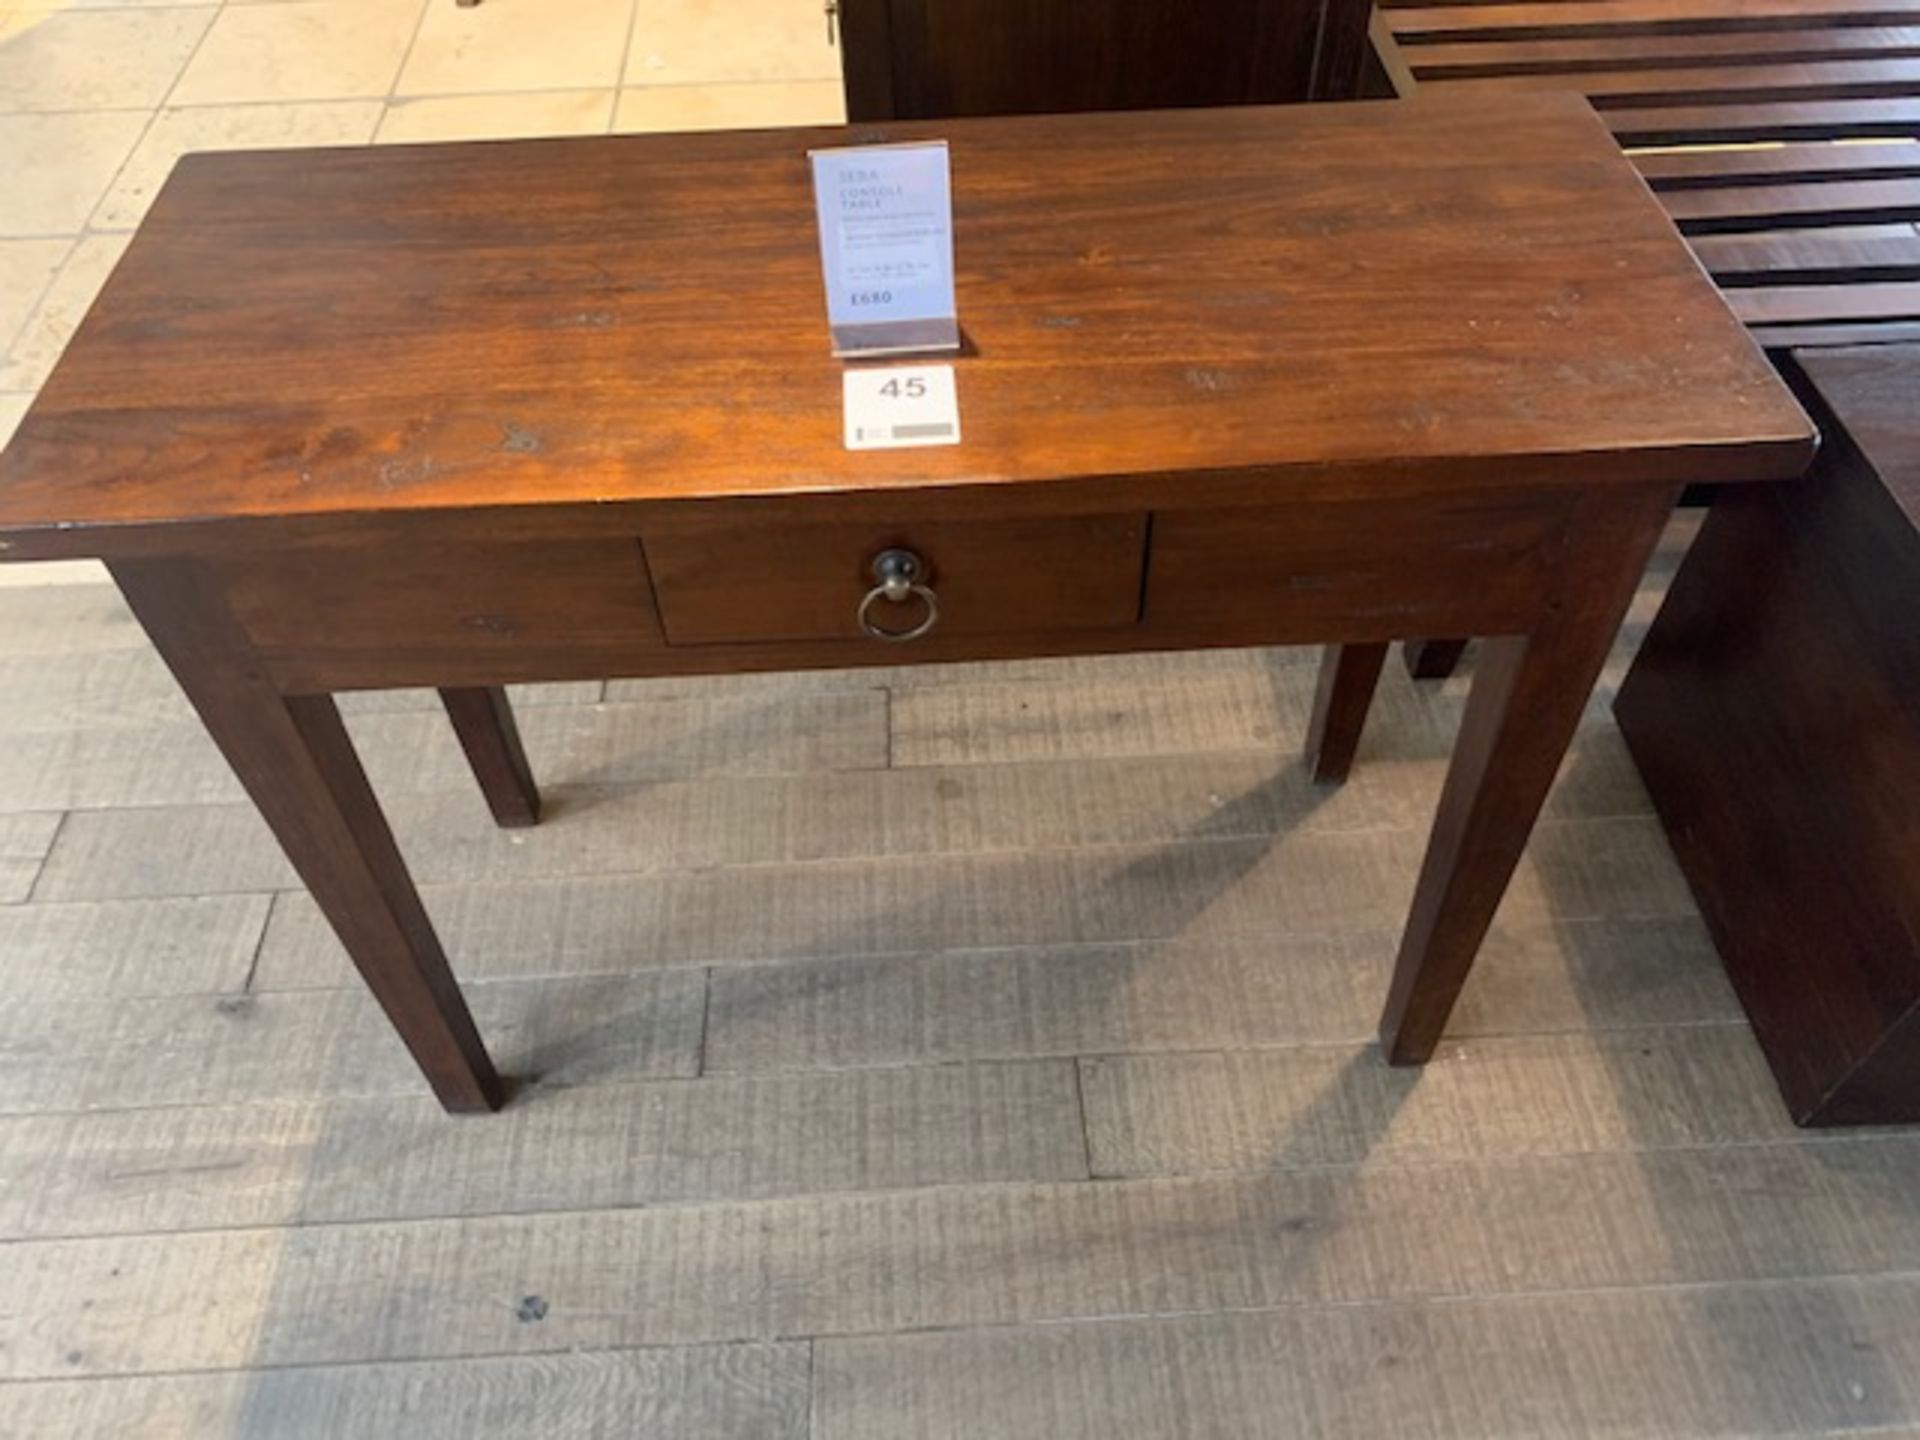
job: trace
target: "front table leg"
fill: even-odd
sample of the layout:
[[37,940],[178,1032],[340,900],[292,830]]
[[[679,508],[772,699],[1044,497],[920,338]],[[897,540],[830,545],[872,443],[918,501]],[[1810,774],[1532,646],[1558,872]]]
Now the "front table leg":
[[445,1107],[458,1113],[498,1109],[505,1089],[491,1062],[330,695],[284,696],[268,682],[229,609],[217,578],[192,562],[172,559],[114,561],[109,568],[124,595]]
[[1380,1035],[1391,1064],[1421,1063],[1430,1058],[1514,870],[1678,491],[1661,489],[1593,498],[1576,506],[1559,566],[1557,597],[1541,627],[1528,636],[1489,639],[1478,663],[1392,979]]

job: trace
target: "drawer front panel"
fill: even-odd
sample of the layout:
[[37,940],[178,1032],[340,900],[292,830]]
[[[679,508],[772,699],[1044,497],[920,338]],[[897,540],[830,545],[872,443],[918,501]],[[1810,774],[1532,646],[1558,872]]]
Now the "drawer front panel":
[[[899,525],[854,524],[723,527],[648,537],[645,548],[666,638],[674,646],[764,642],[840,640],[885,645],[862,628],[862,600],[879,585],[875,562],[889,552],[905,552],[918,561],[914,579],[931,591],[937,611],[928,636],[1034,635],[1127,628],[1138,621],[1146,531],[1145,517],[1133,515]],[[910,591],[893,600],[882,593],[868,607],[868,624],[902,633],[921,625],[929,616],[926,597]]]
[[1372,502],[1172,512],[1156,515],[1144,617],[1151,627],[1184,630],[1196,626],[1271,629],[1273,640],[1397,638],[1504,633],[1521,629],[1535,619],[1563,537],[1569,501],[1556,495],[1500,493],[1421,503]]
[[[346,549],[318,547],[223,563],[233,610],[255,645],[271,656],[366,655],[461,657],[502,660],[574,652],[608,656],[660,648],[660,635],[637,540],[606,540],[397,545]],[[516,674],[525,666],[508,662],[503,674]]]

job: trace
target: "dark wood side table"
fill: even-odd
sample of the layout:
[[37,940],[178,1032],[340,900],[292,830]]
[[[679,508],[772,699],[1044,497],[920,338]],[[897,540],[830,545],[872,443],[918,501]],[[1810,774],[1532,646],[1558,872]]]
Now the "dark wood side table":
[[1797,485],[1731,491],[1717,498],[1616,698],[1616,716],[1794,1118],[1805,1125],[1920,1121],[1920,345],[1795,352],[1791,362],[1827,437],[1814,472]]
[[[503,682],[1452,634],[1488,636],[1382,1021],[1388,1058],[1418,1062],[1433,1051],[1679,484],[1788,478],[1813,452],[1811,423],[1750,343],[1583,101],[1548,97],[863,126],[858,138],[949,137],[955,178],[963,445],[850,454],[841,445],[840,366],[828,357],[805,152],[854,137],[834,130],[193,156],[182,162],[0,463],[0,542],[9,558],[101,556],[447,1107],[486,1109],[503,1093],[341,722],[331,692],[402,684],[445,687],[499,815],[531,820],[534,797],[497,688]],[[912,644],[868,638],[855,619],[880,550],[916,551],[940,606],[939,624]],[[1343,769],[1364,668],[1331,648],[1314,741],[1323,775]]]

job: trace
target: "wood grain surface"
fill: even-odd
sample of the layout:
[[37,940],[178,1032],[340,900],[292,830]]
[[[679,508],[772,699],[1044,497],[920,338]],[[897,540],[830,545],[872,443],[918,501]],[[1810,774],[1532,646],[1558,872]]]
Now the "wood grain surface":
[[[1811,432],[1578,97],[1549,94],[1341,106],[1027,118],[811,131],[193,156],[182,163],[0,463],[0,534],[16,557],[261,541],[263,529],[371,516],[485,515],[508,507],[530,525],[607,533],[658,501],[843,492],[949,491],[987,504],[1012,481],[1055,481],[1082,511],[1132,503],[1124,482],[1193,471],[1176,499],[1159,485],[1154,505],[1382,494],[1408,484],[1777,478],[1799,469]],[[964,446],[852,454],[841,448],[839,366],[827,353],[805,152],[819,145],[937,136],[953,145]]]

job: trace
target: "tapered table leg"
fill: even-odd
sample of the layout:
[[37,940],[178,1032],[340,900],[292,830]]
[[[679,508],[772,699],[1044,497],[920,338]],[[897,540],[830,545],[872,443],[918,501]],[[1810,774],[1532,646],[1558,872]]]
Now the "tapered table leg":
[[1382,1025],[1382,1047],[1392,1064],[1420,1063],[1431,1056],[1505,891],[1677,492],[1662,490],[1599,496],[1580,503],[1569,527],[1569,542],[1560,560],[1559,595],[1544,625],[1530,635],[1485,641],[1396,963]]
[[540,798],[504,687],[442,688],[439,694],[475,776],[497,824],[504,828],[524,828],[537,824],[540,813]]
[[490,1061],[331,696],[282,696],[265,678],[228,606],[217,579],[187,560],[116,561],[110,568],[126,598],[446,1109],[465,1113],[499,1108],[505,1089]]
[[1421,680],[1446,678],[1452,674],[1462,656],[1468,641],[1464,639],[1407,640],[1402,646],[1403,660],[1410,677]]
[[1312,778],[1316,783],[1331,784],[1345,780],[1349,772],[1388,648],[1386,643],[1328,645],[1323,652],[1305,751]]

